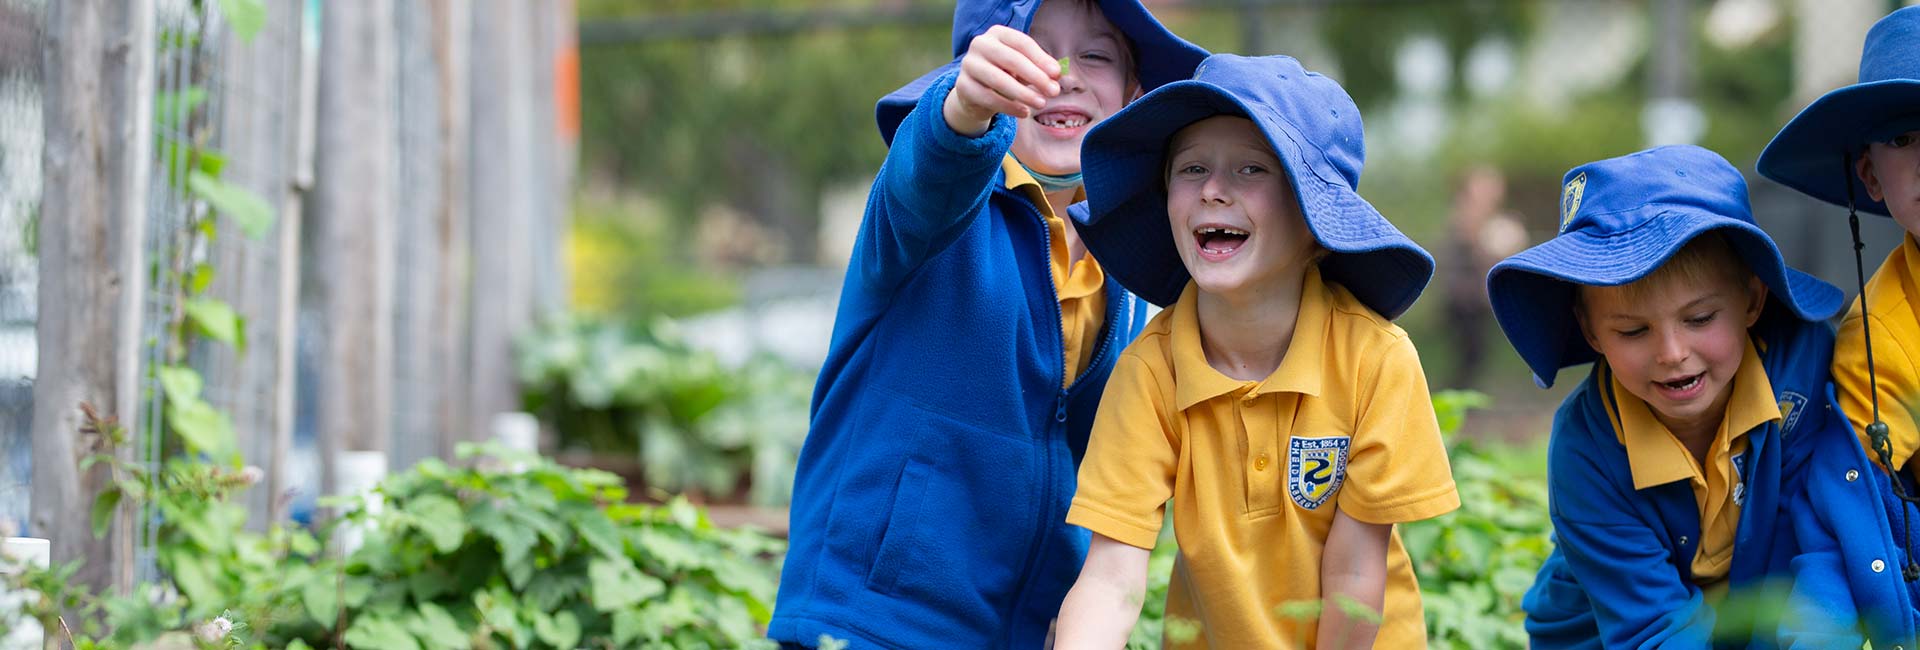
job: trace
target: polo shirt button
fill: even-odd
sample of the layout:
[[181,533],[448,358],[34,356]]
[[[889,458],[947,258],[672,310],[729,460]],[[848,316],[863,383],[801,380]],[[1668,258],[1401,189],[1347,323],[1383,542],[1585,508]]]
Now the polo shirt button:
[[1269,456],[1262,452],[1255,460],[1255,467],[1256,471],[1264,471],[1269,463]]
[[1883,572],[1885,568],[1885,563],[1881,560],[1875,559],[1870,566],[1873,572],[1878,573]]
[[1690,539],[1688,536],[1681,536],[1678,540],[1679,545],[1685,545],[1689,543]]
[[1853,482],[1857,480],[1859,476],[1859,472],[1856,470],[1850,469],[1846,472],[1845,477],[1848,482]]

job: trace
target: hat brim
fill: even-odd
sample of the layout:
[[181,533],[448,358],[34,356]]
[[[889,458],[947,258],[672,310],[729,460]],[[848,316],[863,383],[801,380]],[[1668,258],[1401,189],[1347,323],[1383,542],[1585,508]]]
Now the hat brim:
[[1857,211],[1886,216],[1890,213],[1885,203],[1871,199],[1853,167],[1852,158],[1861,154],[1867,142],[1878,134],[1882,123],[1920,113],[1920,80],[1895,79],[1847,86],[1830,92],[1808,105],[1785,126],[1764,149],[1757,163],[1757,171],[1764,177],[1828,203],[1843,207],[1848,205],[1849,191]]
[[1309,230],[1330,255],[1321,262],[1322,276],[1340,283],[1370,308],[1390,319],[1399,317],[1415,301],[1433,275],[1432,258],[1341,180],[1320,179],[1303,160],[1309,154],[1307,142],[1287,121],[1268,110],[1248,105],[1223,88],[1203,81],[1181,81],[1155,90],[1095,127],[1083,144],[1083,167],[1090,210],[1077,232],[1105,270],[1131,292],[1163,307],[1176,301],[1190,277],[1179,256],[1169,223],[1164,178],[1165,147],[1175,132],[1197,121],[1217,115],[1247,116],[1258,126],[1286,170]]
[[1488,275],[1489,296],[1497,322],[1534,374],[1537,385],[1550,388],[1560,368],[1591,362],[1598,356],[1583,337],[1574,313],[1575,285],[1618,286],[1641,279],[1662,265],[1694,238],[1711,231],[1720,231],[1751,271],[1767,286],[1771,298],[1800,319],[1812,321],[1829,319],[1845,307],[1845,295],[1835,286],[1787,266],[1772,240],[1752,224],[1696,209],[1655,204],[1644,208],[1664,211],[1637,228],[1604,236],[1578,230],[1566,233],[1528,249],[1495,265]]
[[[1098,4],[1104,16],[1135,44],[1136,75],[1144,91],[1151,91],[1164,85],[1191,77],[1196,66],[1208,56],[1208,52],[1176,35],[1159,22],[1138,0],[1101,0]],[[956,46],[955,59],[884,96],[876,105],[876,118],[882,138],[889,146],[899,126],[934,80],[957,68],[964,50]],[[1008,26],[1027,32],[1033,11],[1014,12],[1001,18],[1022,23]],[[997,23],[990,21],[972,27],[972,34],[983,33]],[[956,43],[965,43],[968,39],[960,39]]]

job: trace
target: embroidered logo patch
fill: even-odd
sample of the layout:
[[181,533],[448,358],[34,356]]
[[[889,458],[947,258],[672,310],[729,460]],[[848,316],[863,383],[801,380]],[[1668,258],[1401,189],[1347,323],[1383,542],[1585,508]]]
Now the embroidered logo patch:
[[1781,432],[1783,436],[1791,433],[1797,424],[1808,402],[1808,397],[1792,391],[1783,391],[1780,396],[1780,400],[1778,406],[1782,416],[1782,423]]
[[1333,437],[1311,438],[1293,437],[1289,442],[1288,477],[1287,482],[1292,499],[1300,506],[1309,510],[1316,509],[1338,490],[1343,479],[1350,443],[1350,437]]
[[1580,207],[1587,181],[1585,173],[1582,172],[1566,183],[1561,200],[1561,222],[1560,231],[1564,233]]

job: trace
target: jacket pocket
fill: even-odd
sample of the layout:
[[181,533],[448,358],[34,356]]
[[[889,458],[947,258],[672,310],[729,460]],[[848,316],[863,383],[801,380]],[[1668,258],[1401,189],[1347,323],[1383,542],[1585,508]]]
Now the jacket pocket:
[[910,569],[912,558],[919,555],[921,519],[932,468],[916,460],[909,460],[905,466],[897,487],[887,525],[867,578],[867,586],[874,591],[889,594],[893,593],[903,572]]

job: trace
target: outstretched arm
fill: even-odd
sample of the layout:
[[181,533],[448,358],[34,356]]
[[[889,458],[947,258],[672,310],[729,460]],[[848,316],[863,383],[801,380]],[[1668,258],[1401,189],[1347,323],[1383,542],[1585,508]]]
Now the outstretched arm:
[[1387,554],[1392,528],[1392,524],[1372,524],[1353,519],[1344,511],[1337,510],[1329,531],[1321,564],[1321,590],[1324,595],[1324,604],[1319,622],[1317,636],[1320,648],[1371,648],[1378,629],[1378,623],[1349,615],[1337,605],[1336,599],[1345,596],[1377,613],[1383,611]]
[[1150,551],[1117,541],[1094,532],[1086,560],[1078,578],[1064,600],[1057,622],[1055,649],[1091,649],[1110,650],[1124,647],[1139,616],[1145,595]]

